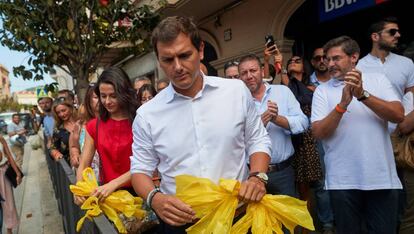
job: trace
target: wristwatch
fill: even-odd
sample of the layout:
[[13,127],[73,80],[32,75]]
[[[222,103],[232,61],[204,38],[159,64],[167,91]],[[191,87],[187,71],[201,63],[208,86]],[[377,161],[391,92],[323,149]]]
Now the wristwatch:
[[288,73],[286,69],[287,68],[282,68],[281,73],[283,74],[287,74]]
[[266,173],[262,172],[254,172],[250,173],[248,178],[253,177],[253,176],[258,178],[265,184],[267,184],[268,180],[268,177]]
[[361,97],[357,98],[358,101],[362,101],[365,100],[370,97],[370,93],[368,91],[364,90]]

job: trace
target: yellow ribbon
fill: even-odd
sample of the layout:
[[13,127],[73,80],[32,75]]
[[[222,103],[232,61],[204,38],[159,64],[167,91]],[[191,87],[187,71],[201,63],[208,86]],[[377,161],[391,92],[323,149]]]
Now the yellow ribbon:
[[298,225],[302,226],[310,230],[314,230],[313,221],[307,209],[306,202],[288,196],[280,195],[265,195],[260,202],[249,203],[247,207],[246,213],[236,224],[232,226],[234,216],[238,203],[238,194],[240,187],[240,182],[236,180],[220,179],[218,186],[208,179],[195,177],[187,175],[181,175],[176,177],[176,196],[184,202],[190,205],[200,220],[195,224],[186,230],[189,234],[196,233],[216,234],[229,233],[233,234],[246,233],[250,228],[253,234],[282,233],[282,224],[288,228],[293,233],[294,228]]
[[90,195],[98,186],[96,178],[92,169],[89,167],[83,171],[82,175],[83,181],[78,181],[76,185],[70,185],[70,189],[74,195],[88,197],[81,207],[82,210],[86,210],[85,216],[80,219],[77,224],[76,231],[79,232],[86,218],[90,220],[94,217],[99,216],[103,212],[115,225],[119,233],[127,233],[124,225],[119,217],[120,212],[128,218],[134,216],[141,219],[145,216],[145,211],[141,209],[143,202],[141,198],[132,196],[128,191],[123,190],[119,190],[112,193],[102,202],[99,202],[98,198]]

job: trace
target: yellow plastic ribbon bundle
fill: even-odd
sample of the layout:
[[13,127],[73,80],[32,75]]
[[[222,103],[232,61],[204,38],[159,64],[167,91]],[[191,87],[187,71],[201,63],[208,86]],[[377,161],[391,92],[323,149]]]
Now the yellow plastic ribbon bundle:
[[189,234],[196,233],[216,234],[229,233],[236,234],[247,233],[250,228],[253,234],[282,233],[282,224],[286,227],[293,233],[294,228],[298,225],[302,226],[310,230],[314,230],[313,221],[307,209],[306,202],[298,199],[283,195],[265,195],[260,202],[249,203],[247,207],[246,213],[237,223],[232,226],[234,216],[238,203],[238,194],[240,187],[240,182],[236,180],[220,179],[218,186],[208,179],[195,177],[187,175],[181,175],[176,177],[176,196],[184,202],[191,206],[200,220],[195,224],[186,230]]
[[99,216],[103,212],[115,225],[119,233],[127,233],[126,229],[119,217],[120,212],[128,218],[134,216],[140,219],[144,217],[146,212],[141,209],[143,202],[141,198],[132,196],[128,191],[122,190],[115,191],[111,194],[102,202],[99,201],[97,197],[90,196],[98,185],[97,181],[92,168],[88,167],[82,172],[83,181],[78,181],[76,185],[70,185],[71,192],[75,195],[88,197],[81,207],[82,210],[86,210],[85,216],[80,219],[77,224],[76,231],[79,232],[86,218],[90,220],[94,217]]

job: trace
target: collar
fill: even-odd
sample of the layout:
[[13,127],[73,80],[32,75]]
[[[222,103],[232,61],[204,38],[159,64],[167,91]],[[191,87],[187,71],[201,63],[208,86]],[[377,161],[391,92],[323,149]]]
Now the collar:
[[311,83],[320,84],[319,80],[317,79],[316,72],[313,72],[310,77],[310,81]]
[[336,87],[344,85],[344,81],[343,80],[339,80],[336,78],[332,78],[330,79],[332,86]]
[[[372,55],[374,54],[368,53],[368,57],[372,60],[376,61],[380,61],[382,63],[380,58],[376,56]],[[391,51],[384,59],[385,62],[384,63],[386,62],[394,55]]]
[[[217,88],[219,85],[218,80],[210,76],[207,76],[202,73],[201,72],[203,81],[202,89],[198,92],[194,98],[195,99],[201,97],[205,89],[213,88]],[[166,103],[168,103],[172,102],[175,98],[179,98],[179,97],[188,99],[189,97],[183,95],[177,92],[176,91],[173,86],[171,81],[167,88],[165,88],[167,93]]]

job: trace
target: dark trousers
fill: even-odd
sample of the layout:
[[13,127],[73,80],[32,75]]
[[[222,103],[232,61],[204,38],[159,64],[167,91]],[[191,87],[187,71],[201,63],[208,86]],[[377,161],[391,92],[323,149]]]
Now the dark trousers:
[[357,234],[361,233],[390,234],[396,233],[398,209],[398,190],[372,190],[368,191],[360,190],[329,190],[336,224],[336,234]]

